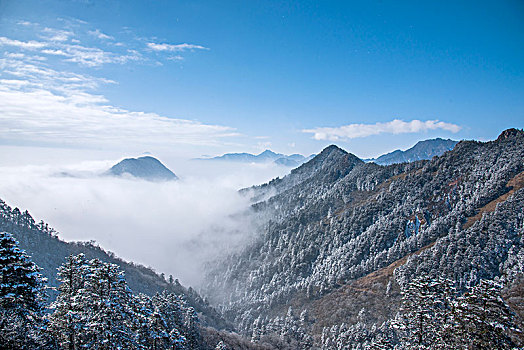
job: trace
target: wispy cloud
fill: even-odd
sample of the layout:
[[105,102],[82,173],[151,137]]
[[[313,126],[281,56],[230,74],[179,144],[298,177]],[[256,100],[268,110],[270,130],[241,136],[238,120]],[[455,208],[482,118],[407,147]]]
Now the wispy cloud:
[[114,37],[108,35],[102,32],[98,29],[97,29],[93,31],[88,31],[88,35],[89,34],[102,40],[114,40]]
[[60,30],[47,27],[43,29],[41,36],[45,39],[54,42],[64,42],[70,39],[70,37],[74,36],[74,33],[70,31],[64,30]]
[[145,147],[158,147],[167,148],[182,144],[189,145],[220,145],[224,139],[240,135],[232,127],[206,124],[196,121],[167,117],[152,113],[132,111],[112,105],[104,96],[94,93],[101,84],[115,83],[110,80],[69,72],[56,71],[40,63],[17,58],[2,58],[0,62],[0,68],[3,76],[9,75],[11,77],[0,80],[0,140],[5,143],[45,144],[78,147]]
[[33,50],[40,49],[44,47],[48,46],[48,44],[44,42],[34,41],[35,40],[27,41],[23,41],[12,39],[5,37],[0,37],[0,45],[5,46],[11,46],[23,49]]
[[[115,46],[113,41],[93,46],[94,37],[104,40],[115,39],[97,29],[89,31],[84,28],[89,24],[81,23],[74,26],[57,29],[31,24],[19,23],[25,27],[30,26],[34,36],[40,39],[26,41],[0,36],[0,68],[0,142],[10,144],[40,144],[80,147],[130,147],[141,148],[158,147],[167,148],[179,145],[223,145],[229,138],[239,136],[236,130],[227,126],[206,124],[197,121],[169,117],[141,111],[133,111],[113,105],[102,95],[96,92],[103,85],[116,83],[111,80],[83,73],[75,73],[76,65],[59,64],[60,69],[54,69],[56,61],[75,63],[84,67],[98,67],[108,64],[125,64],[131,62],[148,62],[159,63],[157,55],[151,57],[151,50],[164,51],[168,54],[160,57],[167,60],[182,60],[184,51],[207,49],[201,45],[181,44],[177,45],[161,44],[147,48],[142,40],[129,41],[123,46]],[[87,33],[82,36],[74,33]]]
[[61,72],[52,69],[43,64],[39,59],[35,60],[33,56],[26,56],[22,54],[12,54],[0,59],[0,68],[4,75],[9,75],[21,82],[25,82],[25,85],[33,87],[40,87],[45,86],[48,90],[71,94],[93,90],[104,84],[110,84],[116,82],[103,78],[98,78],[86,75],[69,72]]
[[22,20],[19,21],[15,23],[22,26],[32,26],[37,24],[28,21]]
[[[0,35],[0,46],[12,51],[8,53],[37,52],[43,56],[61,57],[65,61],[88,67],[98,67],[108,64],[125,64],[131,62],[141,62],[162,65],[160,60],[175,61],[184,61],[183,53],[199,50],[210,50],[202,45],[183,43],[179,44],[159,43],[153,42],[149,39],[142,38],[131,33],[125,34],[130,37],[125,43],[104,32],[97,28],[90,31],[88,23],[79,21],[68,21],[64,28],[43,27],[38,24],[22,21],[16,23],[26,30],[30,29],[38,40],[21,40]],[[93,38],[100,39],[93,42]]]
[[25,89],[28,85],[12,83],[0,89],[0,139],[9,142],[19,142],[24,141],[29,143],[81,147],[111,147],[117,149],[123,147],[173,147],[179,144],[194,145],[217,145],[220,138],[236,136],[235,130],[226,126],[208,125],[194,121],[169,118],[153,113],[135,112],[109,105],[104,97],[87,93],[79,93],[72,95],[60,95],[42,88]]
[[199,45],[189,44],[185,43],[181,44],[177,44],[157,43],[149,42],[148,44],[147,42],[147,47],[155,51],[159,51],[180,52],[198,50],[209,50],[209,48]]
[[66,58],[66,61],[77,63],[85,66],[92,67],[100,66],[104,64],[111,63],[123,64],[129,61],[138,61],[142,59],[142,56],[136,51],[128,50],[124,55],[106,51],[95,47],[90,47],[74,44],[69,44],[67,45],[63,45],[58,49],[48,49],[42,50],[42,53],[49,55],[62,56]]
[[[104,64],[111,63],[123,64],[132,61],[138,61],[143,59],[142,55],[137,50],[128,50],[123,53],[118,53],[106,51],[96,47],[88,47],[77,44],[63,43],[69,38],[67,32],[53,33],[50,37],[46,37],[47,41],[22,41],[5,37],[0,37],[0,46],[7,46],[25,50],[37,51],[41,54],[45,55],[60,56],[64,57],[66,61],[77,63],[84,66],[93,67],[100,66]],[[8,53],[11,54],[18,54],[16,53]]]
[[443,130],[455,133],[461,130],[460,126],[455,124],[443,122],[438,120],[421,121],[416,119],[408,122],[397,119],[388,122],[371,124],[351,124],[338,127],[320,127],[312,129],[307,129],[301,130],[305,133],[309,133],[313,134],[313,138],[317,140],[325,140],[336,141],[346,139],[362,138],[374,135],[385,134],[393,134],[416,133],[431,130]]
[[183,61],[184,59],[184,57],[180,55],[177,55],[173,56],[168,56],[167,59],[173,61]]

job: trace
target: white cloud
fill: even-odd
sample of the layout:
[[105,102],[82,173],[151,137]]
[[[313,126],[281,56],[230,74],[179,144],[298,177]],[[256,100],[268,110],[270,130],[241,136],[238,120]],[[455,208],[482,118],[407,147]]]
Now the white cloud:
[[106,51],[98,48],[86,47],[79,45],[66,45],[61,53],[62,56],[67,57],[66,61],[78,63],[90,67],[100,66],[109,63],[116,63],[123,64],[129,61],[138,61],[142,59],[141,55],[135,51],[129,51],[125,54],[119,54]]
[[180,55],[175,55],[177,56],[171,56],[167,57],[168,60],[175,61],[180,61],[184,60],[184,57]]
[[[41,41],[23,41],[0,36],[0,46],[5,46],[7,50],[0,54],[0,142],[12,144],[52,145],[69,147],[150,148],[158,147],[167,148],[177,145],[223,145],[227,143],[226,139],[239,136],[235,129],[227,126],[205,124],[197,121],[166,117],[157,114],[138,111],[132,111],[113,105],[103,96],[95,92],[101,85],[116,83],[110,80],[51,68],[56,58],[88,67],[97,67],[110,63],[122,64],[132,61],[145,61],[150,59],[130,47],[107,51],[97,47],[91,47],[73,43],[74,33],[70,31],[38,27],[35,35],[41,35]],[[188,44],[172,45],[165,44],[169,51],[175,52],[167,59],[182,60],[183,56],[176,54],[187,50],[207,49],[201,46]],[[107,35],[97,29],[89,34],[106,39]],[[87,32],[75,28],[75,32]]]
[[0,69],[6,74],[12,75],[12,79],[3,79],[6,83],[0,85],[0,140],[5,143],[14,143],[41,144],[79,147],[140,148],[156,147],[167,148],[182,144],[189,145],[219,145],[224,143],[223,139],[239,135],[234,129],[226,126],[204,124],[196,121],[170,118],[153,113],[130,111],[110,104],[104,96],[93,93],[101,84],[115,83],[109,80],[73,73],[59,72],[44,66],[20,60],[4,58],[0,60]]
[[[37,50],[43,55],[62,56],[67,61],[90,67],[94,67],[109,63],[123,64],[132,61],[139,61],[143,59],[142,55],[138,52],[134,50],[127,50],[125,54],[110,52],[94,47],[86,47],[81,45],[64,43],[69,38],[66,33],[70,32],[60,31],[60,33],[53,33],[52,36],[45,38],[50,41],[43,42],[41,41],[23,41],[12,39],[5,37],[0,37],[0,46],[9,46],[27,50]],[[13,55],[13,54],[24,55],[19,53],[7,53]]]
[[143,59],[141,54],[134,50],[127,50],[125,54],[120,54],[102,50],[102,49],[94,47],[87,47],[76,44],[62,44],[54,46],[55,48],[44,49],[40,51],[42,54],[65,57],[65,61],[77,63],[84,66],[91,67],[95,67],[110,63],[124,64],[130,61],[139,61]]
[[[90,29],[87,22],[73,20],[67,20],[63,28],[58,28],[43,27],[38,24],[22,21],[17,24],[26,27],[32,27],[33,35],[40,39],[26,41],[0,36],[0,45],[18,53],[22,50],[36,52],[44,56],[53,56],[59,58],[66,62],[72,62],[87,67],[99,67],[106,64],[125,64],[131,62],[147,62],[159,65],[158,56],[152,54],[161,52],[174,53],[163,57],[163,59],[174,61],[180,61],[184,59],[181,53],[199,50],[210,50],[202,45],[183,43],[177,44],[146,42],[149,41],[130,32],[123,34],[128,40],[124,43],[112,36],[103,32],[99,29]],[[104,48],[84,44],[93,41],[93,37],[105,41]]]
[[43,34],[42,38],[54,42],[62,42],[66,41],[71,37],[75,34],[74,33],[70,31],[54,29],[55,28],[49,28],[47,27],[43,29],[44,36]]
[[455,133],[461,130],[460,126],[455,124],[434,120],[423,121],[419,120],[414,120],[407,122],[397,119],[388,122],[371,124],[353,124],[337,127],[320,127],[312,129],[307,129],[301,130],[305,133],[312,133],[315,140],[323,140],[338,141],[338,140],[359,138],[382,134],[399,134],[424,132],[430,130],[438,130],[438,129]]
[[101,84],[116,83],[108,79],[101,78],[97,78],[85,75],[69,72],[60,72],[43,65],[39,59],[35,60],[35,56],[16,55],[6,55],[6,58],[0,60],[0,68],[4,74],[8,74],[26,82],[33,87],[40,87],[44,86],[51,91],[66,92],[71,93],[97,89]]
[[89,34],[102,40],[114,40],[114,37],[108,35],[102,32],[98,29],[97,29],[93,31],[88,31],[88,35]]
[[0,37],[0,45],[7,46],[11,46],[23,49],[27,49],[32,50],[40,49],[44,47],[48,46],[48,44],[44,42],[34,41],[35,40],[27,41],[22,41],[18,40],[10,39],[6,37]]
[[21,20],[23,21],[18,21],[17,24],[19,25],[26,26],[30,26],[35,25],[34,23],[27,21]]
[[11,84],[0,87],[0,139],[4,142],[20,142],[81,147],[143,147],[173,147],[179,144],[202,145],[212,145],[218,143],[220,138],[236,136],[234,129],[225,126],[207,125],[195,121],[167,118],[153,113],[135,112],[108,105],[106,99],[102,96],[79,92],[71,95],[60,95],[42,88],[34,88],[29,91],[23,91],[24,84]]
[[41,53],[49,55],[65,56],[67,55],[64,51],[56,49],[45,49],[41,51]]
[[187,43],[179,44],[173,45],[175,44],[160,43],[156,43],[151,42],[147,43],[147,45],[151,50],[158,51],[181,52],[187,51],[189,50],[193,51],[194,50],[209,50],[209,48],[200,45],[188,44]]

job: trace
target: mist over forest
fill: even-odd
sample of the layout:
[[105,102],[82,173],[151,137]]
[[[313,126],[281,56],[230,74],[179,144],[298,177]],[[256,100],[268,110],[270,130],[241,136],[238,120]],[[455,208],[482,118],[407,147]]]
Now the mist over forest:
[[156,271],[177,276],[184,284],[197,287],[201,284],[203,274],[202,265],[223,254],[238,248],[253,238],[249,219],[245,217],[250,204],[249,198],[238,193],[238,189],[265,182],[289,172],[289,168],[271,164],[222,164],[185,160],[174,160],[172,168],[181,179],[177,181],[149,181],[129,176],[121,178],[103,175],[111,166],[117,164],[118,160],[92,161],[61,165],[5,166],[0,168],[0,192],[4,200],[11,205],[28,211],[38,220],[43,219],[59,232],[59,237],[67,241],[94,241],[102,247],[127,260],[153,267]]

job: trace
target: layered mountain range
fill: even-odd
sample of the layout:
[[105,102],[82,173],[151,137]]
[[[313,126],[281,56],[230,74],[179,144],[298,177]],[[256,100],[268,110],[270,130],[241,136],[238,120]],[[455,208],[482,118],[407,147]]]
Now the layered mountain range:
[[270,150],[266,150],[258,155],[247,153],[228,153],[220,156],[209,158],[198,158],[195,160],[214,161],[220,161],[244,163],[273,163],[288,167],[296,167],[309,160],[315,156],[313,155],[306,157],[300,154],[284,155],[285,154],[276,153]]
[[[362,159],[366,162],[373,162],[380,165],[389,165],[397,163],[412,162],[420,160],[428,160],[435,156],[440,156],[445,152],[451,150],[459,142],[448,139],[437,138],[420,141],[412,147],[404,151],[398,150],[382,155],[376,158]],[[289,167],[297,167],[315,157],[315,154],[306,157],[300,154],[286,155],[274,152],[270,150],[266,150],[258,155],[247,153],[228,153],[220,156],[209,158],[197,158],[196,160],[235,162],[244,163],[264,163],[273,162],[277,164]]]

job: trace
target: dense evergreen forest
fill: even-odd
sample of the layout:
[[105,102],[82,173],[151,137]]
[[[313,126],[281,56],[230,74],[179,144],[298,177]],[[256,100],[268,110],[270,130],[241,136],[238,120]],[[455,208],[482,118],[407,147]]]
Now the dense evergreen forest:
[[258,229],[251,235],[257,238],[243,249],[209,264],[205,285],[199,292],[182,286],[172,276],[166,278],[145,267],[125,262],[91,243],[67,243],[58,239],[56,232],[43,222],[36,223],[30,214],[0,203],[0,263],[2,268],[0,341],[5,349],[515,349],[523,347],[524,289],[524,131],[510,128],[492,142],[461,141],[452,150],[430,160],[384,166],[365,162],[335,146],[331,146],[281,179],[240,191],[252,199],[251,216]]
[[261,228],[256,236],[260,238],[241,252],[227,257],[210,267],[204,294],[209,295],[228,320],[234,323],[243,334],[255,340],[286,333],[280,329],[291,309],[296,317],[306,310],[310,320],[301,330],[313,337],[313,344],[329,349],[334,345],[328,339],[342,337],[339,348],[360,348],[373,343],[377,332],[385,328],[396,335],[389,338],[391,346],[404,347],[400,329],[392,326],[402,312],[403,299],[415,278],[449,279],[458,297],[470,292],[484,280],[502,286],[499,291],[516,314],[522,328],[523,253],[524,135],[523,130],[511,129],[503,132],[496,140],[488,142],[461,141],[452,150],[430,160],[381,166],[365,162],[335,146],[330,146],[309,162],[294,170],[286,177],[242,191],[253,199],[253,210]]

